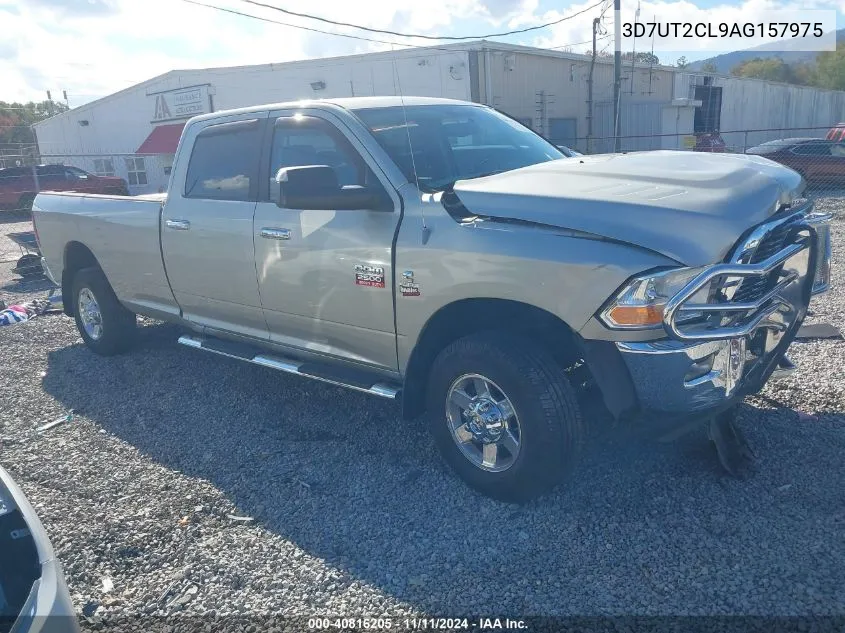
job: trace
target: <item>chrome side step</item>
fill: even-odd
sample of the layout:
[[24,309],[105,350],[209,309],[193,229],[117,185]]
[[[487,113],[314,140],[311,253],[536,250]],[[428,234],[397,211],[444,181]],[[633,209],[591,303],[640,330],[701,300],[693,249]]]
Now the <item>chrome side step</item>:
[[790,375],[795,371],[796,367],[786,356],[784,356],[779,362],[777,367],[772,374],[770,380],[776,380],[784,378]]
[[330,370],[315,364],[264,353],[256,353],[248,346],[217,339],[205,338],[189,335],[181,335],[178,340],[179,344],[284,372],[365,393],[387,399],[398,399],[401,387],[384,382],[373,382],[371,377],[361,374],[349,375],[346,380]]

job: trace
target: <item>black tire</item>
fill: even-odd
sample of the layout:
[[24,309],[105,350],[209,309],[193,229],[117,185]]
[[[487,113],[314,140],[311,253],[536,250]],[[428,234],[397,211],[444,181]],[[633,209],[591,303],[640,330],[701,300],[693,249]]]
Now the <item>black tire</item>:
[[[431,370],[428,387],[428,416],[435,441],[445,461],[468,485],[486,495],[502,501],[521,503],[543,494],[561,481],[578,454],[583,439],[583,430],[580,410],[575,393],[562,369],[554,359],[531,341],[502,332],[487,332],[468,336],[452,343],[437,356]],[[483,469],[471,461],[458,446],[446,417],[447,396],[453,383],[465,374],[479,374],[490,380],[511,402],[519,422],[520,446],[516,456],[506,470],[495,472]]]
[[[80,269],[73,278],[71,298],[76,325],[87,346],[97,354],[105,356],[120,354],[130,349],[135,341],[137,333],[135,314],[125,308],[116,297],[104,273],[98,267]],[[99,309],[101,329],[99,336],[93,336],[87,331],[81,315],[80,302],[80,294],[85,290],[93,296]]]
[[36,196],[34,193],[24,193],[20,198],[16,206],[16,211],[26,213],[31,213],[33,208],[34,201]]

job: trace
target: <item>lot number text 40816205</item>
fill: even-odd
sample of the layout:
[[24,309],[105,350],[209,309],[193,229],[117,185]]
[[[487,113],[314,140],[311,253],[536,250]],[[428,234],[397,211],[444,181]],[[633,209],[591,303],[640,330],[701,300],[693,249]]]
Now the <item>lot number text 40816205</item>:
[[386,630],[405,631],[409,632],[421,630],[442,631],[471,631],[525,630],[527,626],[523,620],[507,618],[440,618],[432,617],[410,618],[340,618],[316,617],[308,619],[308,629],[313,630],[342,630],[347,631]]

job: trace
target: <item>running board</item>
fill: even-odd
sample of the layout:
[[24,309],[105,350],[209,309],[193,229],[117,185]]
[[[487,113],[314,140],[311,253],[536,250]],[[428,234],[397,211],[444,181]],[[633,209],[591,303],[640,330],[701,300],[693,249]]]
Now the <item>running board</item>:
[[397,399],[401,391],[400,387],[384,382],[377,382],[365,372],[357,372],[314,363],[305,362],[262,352],[258,353],[251,346],[214,338],[202,338],[184,334],[177,339],[179,344],[288,373],[343,387],[387,399]]

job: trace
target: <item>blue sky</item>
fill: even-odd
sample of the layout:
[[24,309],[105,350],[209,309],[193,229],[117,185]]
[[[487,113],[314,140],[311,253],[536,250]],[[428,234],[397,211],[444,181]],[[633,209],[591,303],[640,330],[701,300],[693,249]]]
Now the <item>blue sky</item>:
[[[389,49],[390,45],[315,33],[227,13],[175,0],[0,0],[0,23],[4,23],[4,38],[0,43],[0,76],[5,77],[0,100],[42,99],[50,89],[55,97],[67,90],[71,105],[79,105],[172,69],[277,62]],[[401,0],[358,2],[350,0],[263,0],[278,6],[377,28],[432,35],[471,35],[511,30],[556,20],[587,8],[601,0]],[[657,15],[664,20],[706,19],[711,20],[733,19],[754,20],[772,8],[837,9],[841,21],[845,0],[814,0],[783,2],[772,0],[651,0],[642,2],[641,21]],[[574,44],[573,52],[588,52],[592,19],[604,11],[603,27],[607,32],[599,41],[599,48],[612,53],[613,14],[611,0],[547,29],[501,39],[509,42],[544,47],[558,47]],[[385,41],[430,45],[437,42],[393,38],[309,21],[252,5],[242,0],[195,0],[273,20]],[[657,52],[663,63],[674,63],[681,54],[692,60],[712,56],[720,51],[685,51]],[[637,3],[623,0],[623,21],[632,19]]]

